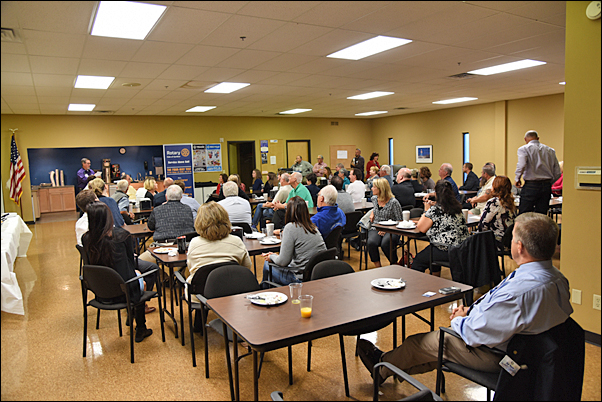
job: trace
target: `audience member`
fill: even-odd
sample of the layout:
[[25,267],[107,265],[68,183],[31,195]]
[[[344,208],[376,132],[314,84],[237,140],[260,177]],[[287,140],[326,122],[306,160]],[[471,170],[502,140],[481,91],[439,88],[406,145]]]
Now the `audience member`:
[[343,188],[343,180],[338,176],[334,176],[331,181],[331,185],[335,187],[338,193],[337,202],[339,208],[345,213],[347,213],[355,211],[355,208],[353,204],[353,200],[350,194],[346,192]]
[[197,212],[200,206],[200,205],[197,200],[193,198],[184,193],[185,189],[185,184],[183,180],[177,180],[173,183],[177,185],[182,189],[183,193],[180,202],[186,205],[191,209],[193,216],[193,220],[195,220],[197,215]]
[[[247,200],[248,201],[250,201],[249,197],[245,192],[241,185],[240,179],[238,175],[237,174],[233,174],[229,176],[227,181],[232,181],[236,183],[238,187],[238,196]],[[218,198],[219,202],[220,201],[226,198],[225,197],[223,193],[223,184],[220,189],[220,192]],[[244,183],[241,184],[244,185]]]
[[302,177],[301,172],[293,172],[289,178],[289,183],[291,188],[285,205],[277,200],[274,204],[274,222],[275,228],[280,229],[285,225],[285,215],[284,210],[285,210],[289,200],[294,197],[298,196],[307,201],[308,208],[313,208],[314,206],[310,191],[301,183]]
[[[375,223],[391,220],[400,221],[403,219],[401,206],[392,193],[387,180],[382,177],[374,180],[372,191],[373,191],[372,202],[374,206],[370,214],[370,222]],[[382,231],[378,231],[372,224],[368,232],[367,248],[370,259],[376,267],[381,267],[379,246],[391,264],[397,264],[397,253],[395,245],[399,242],[400,235],[394,235],[390,236]],[[390,255],[390,242],[393,241],[393,255]]]
[[263,193],[262,192],[263,186],[262,175],[261,171],[258,169],[253,169],[252,173],[253,181],[252,189],[252,193],[259,194]]
[[127,174],[128,173],[122,173],[122,179],[124,179],[128,181],[129,186],[127,190],[127,194],[131,202],[135,202],[136,200],[136,190],[135,188],[131,186],[132,180],[131,175]]
[[421,232],[427,235],[431,243],[437,243],[437,245],[430,244],[415,256],[412,265],[412,269],[424,272],[429,268],[432,275],[440,276],[440,266],[430,267],[430,249],[433,248],[433,260],[442,261],[449,261],[448,250],[450,246],[461,244],[469,235],[465,218],[462,212],[462,207],[459,201],[455,197],[451,183],[444,179],[438,181],[435,187],[436,201],[431,200],[428,196],[424,196],[424,208],[425,212],[417,224],[417,229]]
[[364,183],[360,179],[362,172],[359,168],[355,168],[350,171],[349,177],[350,181],[349,187],[348,185],[346,192],[350,194],[353,202],[361,202],[361,200],[365,198],[365,187]]
[[552,185],[552,193],[556,196],[561,196],[562,194],[563,180],[563,161],[560,161],[559,164],[561,171],[561,175],[559,179]]
[[[425,186],[420,178],[420,170],[415,168],[411,170],[411,183],[414,189],[414,192],[417,193],[427,192],[427,190]],[[433,183],[433,189],[434,187],[434,181]]]
[[390,188],[392,188],[393,184],[393,180],[391,174],[391,167],[388,165],[381,165],[379,173],[379,177],[384,178],[388,181]]
[[399,203],[402,207],[410,205],[414,207],[416,203],[415,193],[411,178],[411,170],[408,168],[401,168],[397,174],[396,185],[395,183],[391,189],[393,194]]
[[373,184],[373,180],[378,178],[380,177],[378,173],[379,173],[380,168],[376,166],[372,166],[371,168],[370,166],[370,171],[368,175],[368,180],[367,178],[366,185],[367,183],[370,190],[371,190]]
[[108,192],[108,187],[103,180],[99,178],[95,178],[88,183],[88,186],[90,190],[94,191],[100,202],[106,204],[109,208],[113,216],[113,222],[117,227],[121,227],[125,225],[124,220],[120,213],[119,208],[115,200],[107,196]]
[[453,168],[451,164],[447,163],[443,163],[439,169],[438,173],[441,180],[445,180],[449,182],[452,186],[452,190],[457,201],[461,202],[462,197],[459,193],[458,188],[455,182],[451,176],[453,172]]
[[134,213],[129,211],[130,202],[129,201],[129,197],[127,194],[127,192],[129,185],[128,181],[124,179],[118,181],[116,187],[116,191],[111,197],[116,201],[121,214],[124,221],[126,225],[132,224],[132,219],[134,219]]
[[180,186],[174,184],[167,188],[166,196],[167,202],[154,208],[149,217],[147,225],[149,229],[154,231],[153,238],[155,242],[173,241],[178,237],[188,233],[194,232],[194,222],[191,208],[181,202],[183,191]]
[[297,155],[295,160],[295,164],[292,165],[291,168],[294,172],[299,172],[303,175],[301,176],[304,177],[313,172],[313,166],[308,162],[303,160],[301,155]]
[[290,179],[290,175],[288,173],[284,172],[280,174],[280,187],[274,198],[272,202],[268,202],[264,203],[262,208],[259,213],[259,216],[257,211],[259,207],[256,210],[252,226],[256,227],[258,223],[261,223],[261,227],[263,227],[263,222],[262,218],[265,218],[266,221],[273,220],[274,215],[275,211],[275,207],[276,203],[285,203],[292,188],[289,183]]
[[317,177],[314,173],[310,173],[306,178],[307,185],[306,186],[312,197],[313,204],[317,206],[317,199],[320,189],[321,188],[316,185]]
[[83,234],[87,232],[89,226],[88,221],[87,210],[87,206],[98,199],[94,191],[90,190],[82,190],[77,194],[76,199],[76,204],[84,214],[77,220],[75,225],[76,239],[78,245],[82,246],[82,241],[81,241]]
[[325,241],[327,237],[336,227],[344,227],[346,223],[346,218],[345,214],[337,205],[337,201],[338,193],[335,187],[331,185],[328,185],[320,190],[317,201],[317,213],[311,217],[311,220],[316,226],[320,232]]
[[313,173],[315,173],[317,177],[326,177],[326,169],[327,165],[328,164],[324,163],[324,159],[323,155],[318,155],[317,158],[317,162],[313,167]]
[[[552,257],[555,251],[559,227],[546,215],[529,213],[518,216],[513,232],[512,257],[519,267],[496,287],[485,294],[471,306],[461,306],[454,308],[450,317],[452,329],[458,333],[461,339],[450,336],[445,338],[444,359],[481,371],[499,373],[501,356],[479,346],[483,345],[505,351],[510,340],[516,334],[537,335],[565,322],[573,312],[570,300],[569,281],[552,265]],[[375,364],[381,361],[390,363],[412,375],[428,372],[437,368],[438,352],[440,335],[438,331],[411,335],[400,346],[385,354],[370,342],[362,339],[358,342],[359,356],[366,367],[371,373]],[[378,373],[383,381],[394,374],[383,366]]]
[[226,211],[230,218],[230,223],[245,223],[250,226],[252,224],[251,209],[249,202],[238,196],[238,189],[235,182],[229,181],[223,184],[223,192],[226,198],[218,202]]
[[355,152],[355,156],[352,160],[350,165],[351,169],[350,172],[354,169],[359,169],[360,173],[357,176],[358,180],[363,180],[363,174],[365,161],[363,156],[361,156],[361,149],[357,148],[356,148]]
[[380,171],[380,165],[378,161],[379,157],[379,154],[375,152],[373,153],[372,153],[367,164],[366,165],[366,171],[368,176],[370,176],[370,170],[372,166],[376,166]]
[[348,177],[347,176],[347,171],[344,167],[340,167],[337,165],[338,172],[338,176],[343,180],[343,188],[346,189],[346,185],[347,187],[350,183],[350,181]]
[[502,238],[507,228],[514,223],[517,210],[512,193],[512,184],[508,177],[504,176],[496,176],[492,185],[491,197],[486,203],[482,213],[478,227],[478,231],[492,230],[494,234],[497,243],[498,249],[502,250]]
[[[270,252],[262,254],[265,260],[263,271],[263,278],[282,285],[287,285],[294,282],[301,282],[303,274],[302,272],[310,258],[316,253],[326,249],[323,238],[315,224],[310,220],[309,213],[305,200],[299,196],[295,196],[288,200],[286,210],[285,225],[281,235],[281,243],[280,254]],[[273,267],[271,279],[269,279],[269,268],[268,261],[284,268]],[[261,286],[266,286],[263,282]]]
[[435,186],[435,183],[433,179],[431,179],[432,174],[431,173],[429,168],[425,166],[424,166],[420,168],[420,178],[422,182],[424,187],[423,191],[428,192],[429,189],[434,190]]
[[333,175],[333,174],[330,168],[330,167],[327,166],[324,168],[325,172],[325,176],[323,177],[326,177],[328,181],[329,184],[331,179],[332,179]]
[[476,175],[472,170],[473,168],[473,164],[469,162],[463,164],[462,171],[467,174],[466,178],[463,185],[459,187],[459,190],[474,191],[478,191],[479,187],[479,179]]
[[151,205],[154,205],[154,195],[157,191],[157,184],[154,178],[146,178],[144,182],[144,186],[138,189],[136,193],[136,198],[138,199],[147,198],[151,201]]
[[495,178],[495,169],[489,165],[485,165],[482,169],[482,178],[484,178],[485,182],[477,196],[467,199],[467,202],[475,208],[470,211],[474,214],[478,216],[482,212],[486,202],[491,198],[491,191],[493,182]]
[[165,195],[166,191],[168,187],[174,184],[174,180],[170,177],[166,177],[163,182],[164,186],[165,187],[163,191],[159,192],[154,195],[153,204],[155,207],[159,205],[161,205],[167,201]]

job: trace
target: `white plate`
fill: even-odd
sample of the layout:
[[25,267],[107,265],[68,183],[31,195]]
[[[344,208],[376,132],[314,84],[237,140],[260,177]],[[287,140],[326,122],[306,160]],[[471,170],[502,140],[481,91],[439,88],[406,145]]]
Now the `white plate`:
[[397,221],[389,220],[388,221],[384,221],[378,222],[378,224],[383,225],[384,225],[388,226],[395,225],[398,223]]
[[253,239],[260,239],[265,237],[266,235],[262,233],[258,232],[255,232],[251,233],[244,233],[244,235],[246,238]]
[[415,229],[416,227],[416,223],[414,222],[412,222],[412,225],[407,225],[409,226],[402,225],[401,221],[397,226],[397,228],[404,229]]
[[281,240],[276,238],[266,238],[262,240],[260,240],[260,244],[265,245],[273,245],[281,243]]
[[398,278],[397,279],[391,278],[379,278],[371,281],[371,285],[377,288],[387,290],[394,290],[404,288],[407,284]]
[[166,254],[170,252],[172,250],[177,251],[177,249],[175,248],[170,248],[160,247],[162,248],[158,248],[152,251],[157,254]]
[[255,294],[251,295],[248,295],[247,298],[250,302],[257,305],[268,306],[272,306],[279,305],[285,303],[288,299],[287,295],[279,292],[264,292]]

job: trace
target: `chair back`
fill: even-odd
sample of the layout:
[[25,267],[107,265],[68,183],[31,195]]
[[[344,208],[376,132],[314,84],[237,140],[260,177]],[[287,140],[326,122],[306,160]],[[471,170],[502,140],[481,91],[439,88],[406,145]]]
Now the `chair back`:
[[184,234],[185,238],[185,241],[188,243],[194,238],[200,235],[195,231],[196,232],[192,232],[186,233]]
[[364,214],[360,211],[352,211],[354,212],[349,212],[345,214],[346,216],[346,224],[342,232],[342,234],[356,233],[358,230],[357,226],[359,222],[363,215]]
[[502,245],[504,250],[510,250],[511,246],[512,238],[512,234],[514,226],[514,224],[511,224],[506,230],[502,238]]
[[233,222],[230,224],[234,227],[235,226],[242,227],[244,233],[252,233],[252,229],[250,225],[248,223],[244,222]]
[[232,295],[260,290],[260,287],[254,274],[248,268],[238,265],[226,265],[215,269],[209,274],[205,285],[204,296],[208,299],[228,296]]
[[321,251],[313,255],[308,261],[305,268],[302,272],[303,272],[303,277],[302,281],[306,282],[311,280],[312,272],[315,266],[319,263],[323,261],[330,260],[334,260],[338,252],[337,247],[333,247],[326,250]]
[[355,272],[351,266],[347,263],[339,260],[327,260],[316,264],[311,275],[311,280],[319,279],[351,273]]
[[402,206],[402,211],[411,211],[414,207],[414,205],[404,205],[406,206]]
[[410,219],[415,218],[421,217],[424,212],[424,209],[422,208],[412,208],[410,211]]
[[507,352],[518,365],[525,366],[514,377],[502,369],[497,384],[494,400],[581,400],[584,371],[585,345],[585,335],[583,330],[570,316],[565,322],[537,335],[515,335],[508,344]]
[[79,274],[81,277],[82,273],[82,269],[83,265],[88,265],[88,259],[87,254],[83,246],[81,246],[78,244],[76,244],[76,248],[78,251],[80,255],[80,270]]
[[86,289],[92,291],[98,299],[114,299],[124,296],[125,282],[121,276],[113,269],[109,267],[85,264],[83,267],[83,282]]
[[324,241],[327,249],[335,247],[335,248],[338,247],[339,241],[339,239],[344,228],[343,226],[338,226],[331,231]]
[[501,280],[501,272],[498,259],[495,238],[492,231],[488,230],[489,231],[477,232],[470,236],[459,246],[451,246],[449,249],[449,260],[452,277],[452,280],[476,287],[487,285],[497,285]]
[[189,295],[194,294],[198,294],[205,295],[205,288],[208,276],[214,270],[220,267],[231,265],[238,265],[238,263],[234,261],[227,261],[225,262],[221,262],[210,264],[205,265],[198,268],[194,275],[188,290]]

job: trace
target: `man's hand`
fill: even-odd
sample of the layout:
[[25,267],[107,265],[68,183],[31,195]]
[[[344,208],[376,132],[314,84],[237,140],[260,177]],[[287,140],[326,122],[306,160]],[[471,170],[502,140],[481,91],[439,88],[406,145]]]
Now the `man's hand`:
[[270,252],[266,253],[262,253],[262,257],[264,257],[265,261],[270,261],[270,255],[274,254],[276,253]]
[[129,212],[129,215],[131,219],[134,219],[135,218],[135,214],[133,212]]
[[267,202],[263,204],[263,208],[273,208],[274,204],[271,202]]
[[451,315],[450,316],[450,320],[452,320],[457,317],[466,317],[468,313],[469,307],[461,306],[454,308]]
[[515,186],[518,188],[522,188],[522,185],[520,180],[516,182]]
[[278,201],[277,200],[274,204],[273,208],[274,210],[285,209],[286,207],[286,205]]

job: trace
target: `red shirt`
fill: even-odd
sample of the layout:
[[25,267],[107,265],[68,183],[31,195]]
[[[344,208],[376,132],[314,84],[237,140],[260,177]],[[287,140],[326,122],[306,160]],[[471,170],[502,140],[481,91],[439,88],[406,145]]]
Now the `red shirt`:
[[379,168],[380,170],[380,164],[377,162],[379,161],[369,160],[366,166],[366,168],[367,176],[365,177],[370,177],[370,168],[373,166],[375,166]]

